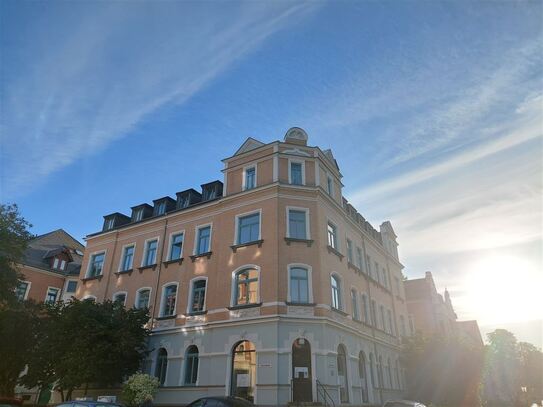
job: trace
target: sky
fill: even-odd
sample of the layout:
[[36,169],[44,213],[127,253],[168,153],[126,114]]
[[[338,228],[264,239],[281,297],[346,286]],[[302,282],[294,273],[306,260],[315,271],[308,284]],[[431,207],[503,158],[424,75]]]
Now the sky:
[[344,195],[375,226],[390,219],[399,238],[401,260],[408,278],[419,278],[431,270],[439,290],[449,289],[459,319],[478,319],[483,334],[497,327],[509,328],[520,339],[542,346],[543,226],[543,2],[408,1],[278,2],[22,1],[0,1],[0,202],[17,204],[37,235],[62,227],[78,239],[101,229],[104,215],[117,211],[128,213],[130,207],[223,177],[221,159],[231,155],[248,136],[267,142],[282,139],[288,128],[298,126],[308,131],[310,144],[332,149],[344,176]]

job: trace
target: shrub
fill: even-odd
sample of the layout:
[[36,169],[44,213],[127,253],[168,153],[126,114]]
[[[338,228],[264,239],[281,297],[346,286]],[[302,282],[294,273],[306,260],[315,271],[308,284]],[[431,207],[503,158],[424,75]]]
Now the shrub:
[[129,377],[123,385],[122,394],[122,398],[127,405],[131,407],[139,407],[145,404],[152,402],[158,389],[159,383],[158,379],[149,375],[141,373],[136,373]]

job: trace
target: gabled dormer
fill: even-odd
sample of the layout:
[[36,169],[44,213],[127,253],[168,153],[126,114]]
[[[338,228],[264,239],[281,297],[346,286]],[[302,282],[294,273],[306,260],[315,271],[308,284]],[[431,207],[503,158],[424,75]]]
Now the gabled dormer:
[[153,214],[154,216],[158,216],[163,215],[170,211],[175,209],[176,207],[176,200],[168,196],[154,200],[153,201],[154,206],[153,210]]
[[134,222],[138,222],[147,218],[151,217],[153,214],[153,207],[150,205],[145,203],[132,207],[131,206],[132,212],[131,221]]
[[108,231],[129,223],[131,219],[127,216],[118,212],[117,212],[104,216],[103,232],[104,231]]
[[50,268],[54,270],[61,271],[66,270],[67,264],[73,261],[73,258],[70,253],[70,249],[66,247],[61,246],[54,249],[48,250],[43,257],[48,263]]
[[202,190],[202,202],[208,201],[222,197],[223,191],[223,183],[217,180],[206,184],[201,184]]
[[176,205],[177,209],[187,208],[191,205],[201,202],[202,198],[201,194],[192,188],[176,193],[177,200]]

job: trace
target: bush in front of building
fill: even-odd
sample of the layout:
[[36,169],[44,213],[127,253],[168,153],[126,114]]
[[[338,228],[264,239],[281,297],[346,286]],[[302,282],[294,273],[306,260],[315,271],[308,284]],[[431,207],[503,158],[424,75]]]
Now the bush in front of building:
[[123,385],[122,392],[122,399],[129,407],[138,407],[143,406],[152,402],[158,390],[159,380],[155,377],[141,373],[136,373],[128,378]]

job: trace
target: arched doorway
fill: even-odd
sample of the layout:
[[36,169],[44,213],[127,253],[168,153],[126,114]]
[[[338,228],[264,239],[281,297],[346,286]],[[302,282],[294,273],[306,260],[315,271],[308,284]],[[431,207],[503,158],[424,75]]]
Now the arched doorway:
[[292,349],[292,397],[294,402],[312,402],[312,379],[311,356],[311,347],[309,342],[303,338],[298,338],[293,342]]
[[249,341],[241,341],[236,344],[233,349],[232,359],[231,384],[230,395],[240,397],[250,401],[254,403],[254,397],[256,377],[256,351],[254,345]]
[[340,399],[341,403],[348,403],[349,401],[348,381],[347,366],[346,353],[344,345],[339,345],[337,352],[337,363],[338,377],[340,389]]

